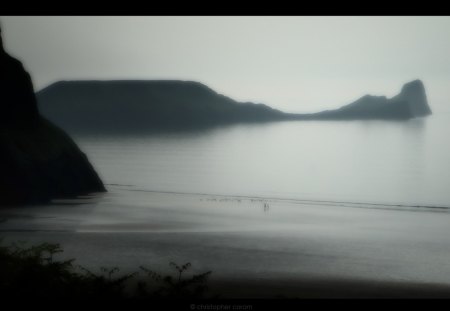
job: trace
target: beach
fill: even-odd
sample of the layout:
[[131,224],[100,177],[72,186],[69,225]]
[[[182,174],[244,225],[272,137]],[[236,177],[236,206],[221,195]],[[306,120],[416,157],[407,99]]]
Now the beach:
[[210,293],[226,298],[417,298],[450,297],[450,243],[448,239],[450,214],[446,207],[385,206],[352,202],[308,202],[289,199],[143,191],[133,187],[110,185],[108,193],[80,198],[76,200],[58,200],[49,205],[0,209],[0,234],[3,238],[3,244],[22,240],[32,244],[42,242],[60,243],[64,250],[60,258],[75,258],[77,264],[98,272],[100,267],[119,267],[122,273],[137,271],[141,265],[164,274],[172,273],[169,262],[180,264],[190,262],[193,266],[184,276],[212,271],[209,281]]

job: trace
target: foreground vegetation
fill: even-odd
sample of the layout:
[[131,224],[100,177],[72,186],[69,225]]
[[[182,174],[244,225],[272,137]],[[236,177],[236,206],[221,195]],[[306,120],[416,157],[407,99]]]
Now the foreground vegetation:
[[101,268],[99,273],[95,273],[74,263],[74,259],[66,260],[56,260],[54,256],[64,251],[59,244],[42,243],[38,245],[28,246],[16,243],[8,246],[0,245],[0,295],[7,299],[28,298],[40,298],[110,299],[122,299],[126,298],[141,299],[168,298],[205,298],[207,290],[207,280],[211,272],[186,276],[187,271],[191,268],[191,264],[187,263],[180,266],[172,262],[170,264],[174,271],[174,275],[162,275],[145,267],[140,267],[139,271],[131,274],[118,275],[121,271],[117,268]]

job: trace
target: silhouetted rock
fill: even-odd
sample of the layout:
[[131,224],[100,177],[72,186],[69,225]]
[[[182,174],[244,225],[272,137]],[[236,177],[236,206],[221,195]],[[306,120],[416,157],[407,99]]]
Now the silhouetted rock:
[[8,55],[6,52],[0,50],[0,96],[1,100],[0,111],[0,128],[30,128],[36,125],[39,117],[37,108],[37,104],[29,74],[23,68],[22,63]]
[[197,82],[185,81],[62,81],[51,85],[36,93],[42,114],[66,130],[74,132],[101,133],[140,133],[157,130],[179,130],[192,129],[237,123],[280,121],[285,120],[341,120],[364,119],[390,119],[399,120],[425,116],[431,113],[427,103],[425,92],[422,82],[418,80],[405,84],[400,94],[393,98],[380,97],[366,95],[353,103],[339,109],[310,114],[288,114],[261,104],[241,103],[224,96]]
[[391,99],[392,103],[404,101],[408,102],[411,117],[421,117],[430,115],[432,113],[428,103],[424,86],[421,80],[415,80],[408,83],[403,86],[401,93]]
[[283,119],[284,113],[261,104],[240,103],[217,93],[201,83],[186,81],[60,81],[36,93],[42,114],[52,121],[70,132],[126,132],[137,133],[156,130],[187,129],[194,129],[219,125],[243,122],[263,122]]
[[40,118],[34,129],[1,129],[0,134],[0,186],[1,192],[0,205],[11,204],[25,204],[44,203],[56,198],[66,198],[96,192],[105,192],[105,187],[86,157],[68,135],[45,119]]
[[39,114],[30,76],[19,61],[6,54],[0,46],[0,173],[0,205],[43,203],[55,198],[75,197],[82,194],[105,191],[104,185],[85,156],[67,134],[43,118]]
[[384,96],[375,96],[367,95],[348,105],[342,107],[336,110],[332,110],[306,115],[300,115],[300,118],[314,119],[319,120],[331,120],[329,119],[340,120],[371,119],[395,119],[393,120],[409,119],[417,117],[423,117],[431,114],[431,110],[428,104],[425,91],[423,84],[420,80],[415,80],[405,84],[402,88],[401,92],[393,98],[389,99]]

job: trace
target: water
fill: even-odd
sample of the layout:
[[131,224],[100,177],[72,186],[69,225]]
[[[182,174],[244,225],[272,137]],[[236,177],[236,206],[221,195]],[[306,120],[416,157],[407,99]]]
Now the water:
[[[115,267],[131,272],[141,265],[169,273],[169,262],[191,262],[196,272],[213,271],[212,283],[228,279],[242,285],[245,280],[268,285],[267,294],[254,289],[255,295],[273,297],[275,293],[285,293],[289,286],[279,285],[290,280],[296,284],[291,288],[293,297],[298,294],[297,283],[318,280],[324,284],[338,280],[356,280],[406,284],[441,285],[450,293],[450,225],[450,190],[450,149],[447,145],[450,114],[437,114],[428,118],[399,122],[367,121],[341,122],[285,122],[255,125],[240,125],[194,133],[155,135],[128,137],[96,136],[75,138],[107,185],[108,193],[68,202],[60,201],[31,208],[3,208],[0,212],[0,232],[5,241],[52,242],[63,244],[65,258],[76,258],[78,263],[96,272],[100,266]],[[252,286],[231,287],[232,295],[240,294],[243,287],[251,291]]]
[[450,181],[450,148],[447,142],[447,135],[450,131],[450,113],[402,122],[382,121],[323,122],[318,121],[300,122],[280,122],[255,125],[237,125],[202,132],[128,137],[76,137],[76,141],[86,153],[106,184],[126,185],[141,190],[234,195],[319,201],[330,201],[403,205],[450,206],[450,192],[448,188]]

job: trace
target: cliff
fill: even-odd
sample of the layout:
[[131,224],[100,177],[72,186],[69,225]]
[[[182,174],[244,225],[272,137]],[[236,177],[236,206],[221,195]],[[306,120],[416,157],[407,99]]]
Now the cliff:
[[300,118],[319,120],[346,120],[369,119],[404,120],[419,117],[424,117],[431,114],[431,110],[428,103],[423,83],[419,80],[415,80],[405,84],[402,88],[399,94],[389,99],[384,96],[374,96],[368,95],[364,96],[352,103],[335,110],[324,111],[319,113],[297,116]]
[[404,85],[399,95],[389,99],[384,96],[375,96],[367,95],[350,104],[337,109],[310,114],[291,114],[282,112],[261,104],[242,103],[217,93],[206,86],[197,82],[185,81],[126,81],[61,81],[47,87],[36,94],[42,114],[50,120],[70,132],[79,133],[143,133],[158,130],[181,130],[202,128],[235,123],[264,122],[291,120],[364,120],[371,119],[394,120],[403,120],[430,115],[431,111],[428,105],[424,87],[422,81],[416,80]]
[[1,192],[0,205],[6,205],[46,203],[53,199],[60,198],[69,198],[94,192],[102,192],[106,191],[102,182],[85,155],[67,134],[41,117],[34,129],[4,129],[0,131],[0,168],[2,172],[0,176],[0,186]]
[[51,121],[71,132],[122,133],[126,132],[141,133],[146,131],[180,129],[193,129],[240,122],[264,122],[283,119],[283,113],[262,104],[240,103],[217,93],[201,83],[188,81],[129,81],[63,81],[53,84],[37,93],[41,113]]
[[0,173],[0,205],[32,204],[49,202],[53,199],[72,197],[93,192],[101,192],[106,191],[102,182],[84,154],[67,134],[40,116],[30,76],[24,69],[21,63],[0,49]]

